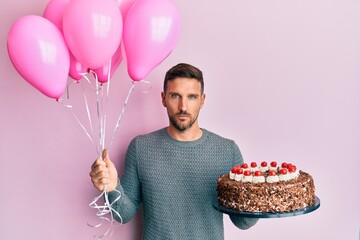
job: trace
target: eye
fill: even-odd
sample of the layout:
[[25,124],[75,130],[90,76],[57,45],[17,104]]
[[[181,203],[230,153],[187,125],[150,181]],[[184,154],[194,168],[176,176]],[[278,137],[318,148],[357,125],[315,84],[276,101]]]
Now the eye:
[[195,100],[199,97],[196,95],[189,95],[188,98],[190,100]]
[[180,97],[179,94],[175,93],[171,93],[173,94],[170,94],[170,98],[174,99],[178,99]]

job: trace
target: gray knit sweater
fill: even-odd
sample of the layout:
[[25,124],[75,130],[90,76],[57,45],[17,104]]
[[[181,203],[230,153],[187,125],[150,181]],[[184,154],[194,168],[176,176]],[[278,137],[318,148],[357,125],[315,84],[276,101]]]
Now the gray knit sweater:
[[[184,142],[172,139],[164,128],[152,133],[136,137],[130,144],[126,156],[124,173],[117,187],[123,196],[112,207],[121,214],[124,223],[129,221],[136,213],[141,202],[143,206],[142,218],[143,226],[143,239],[149,240],[164,239],[194,239],[199,240],[224,239],[223,214],[215,210],[212,206],[212,199],[216,197],[217,176],[227,173],[234,165],[244,162],[239,149],[234,141],[226,139],[204,129],[202,137],[196,141]],[[254,225],[258,219],[231,217],[232,222],[241,229],[247,229]],[[108,197],[111,203],[117,196],[117,192],[111,192]]]

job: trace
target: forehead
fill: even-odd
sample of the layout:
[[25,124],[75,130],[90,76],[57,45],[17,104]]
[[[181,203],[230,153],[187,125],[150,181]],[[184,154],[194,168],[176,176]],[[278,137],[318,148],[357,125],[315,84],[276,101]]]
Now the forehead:
[[167,92],[187,93],[196,93],[200,94],[201,92],[201,82],[194,78],[185,78],[179,77],[181,78],[176,78],[172,80],[169,80],[167,84]]

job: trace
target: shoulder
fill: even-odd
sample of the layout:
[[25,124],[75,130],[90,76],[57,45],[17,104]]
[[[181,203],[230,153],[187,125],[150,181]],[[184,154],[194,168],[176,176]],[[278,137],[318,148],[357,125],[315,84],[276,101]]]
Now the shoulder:
[[133,138],[130,144],[131,145],[144,143],[148,143],[155,142],[159,141],[159,139],[163,139],[165,135],[166,131],[165,128],[163,128],[152,132],[139,135]]
[[205,137],[205,142],[206,142],[208,146],[210,146],[215,149],[221,149],[224,151],[239,152],[240,150],[238,146],[234,140],[219,135],[213,132],[203,129],[203,130]]
[[231,139],[221,136],[215,133],[205,129],[202,129],[206,137],[207,138],[213,141],[222,142],[224,143],[233,145],[234,144],[236,145],[235,141]]
[[228,156],[231,160],[232,165],[243,162],[243,160],[241,152],[239,147],[233,139],[228,138],[224,137],[212,132],[205,129],[203,129],[204,133],[206,136],[207,147],[209,148],[209,152],[214,151],[224,156]]

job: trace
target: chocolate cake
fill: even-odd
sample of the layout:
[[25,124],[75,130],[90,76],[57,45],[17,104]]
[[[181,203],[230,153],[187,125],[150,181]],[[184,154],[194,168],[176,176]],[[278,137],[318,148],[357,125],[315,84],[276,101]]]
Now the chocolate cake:
[[313,178],[306,172],[297,170],[296,166],[288,163],[284,163],[278,168],[276,162],[272,162],[269,168],[266,162],[262,162],[260,167],[258,168],[256,163],[251,163],[250,169],[245,163],[241,166],[236,166],[227,174],[223,175],[218,178],[217,191],[219,204],[224,207],[240,211],[255,212],[270,212],[274,213],[279,212],[287,212],[302,209],[315,203],[315,190]]

